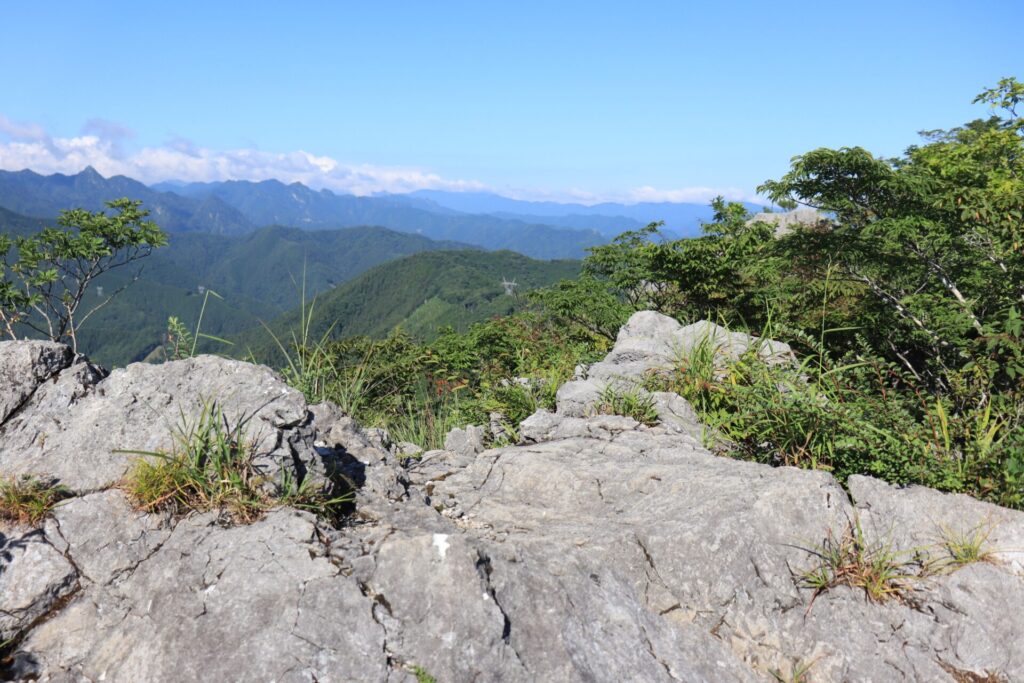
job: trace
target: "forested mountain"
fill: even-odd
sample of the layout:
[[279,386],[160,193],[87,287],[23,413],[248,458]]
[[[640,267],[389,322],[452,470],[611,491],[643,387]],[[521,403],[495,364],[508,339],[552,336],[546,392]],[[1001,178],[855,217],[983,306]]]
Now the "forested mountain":
[[60,210],[77,207],[99,211],[104,201],[124,197],[141,200],[154,219],[167,232],[201,232],[226,235],[246,234],[265,225],[288,225],[310,229],[325,229],[377,225],[401,232],[415,233],[437,240],[452,240],[487,249],[510,249],[538,258],[582,258],[587,247],[606,242],[605,236],[582,225],[558,228],[535,219],[520,220],[488,215],[472,215],[433,205],[415,205],[401,198],[340,195],[327,190],[315,191],[299,183],[286,184],[273,180],[259,182],[239,181],[182,184],[162,183],[151,188],[124,176],[105,178],[90,166],[76,175],[41,175],[28,170],[15,172],[0,171],[0,206],[25,215],[55,217]]
[[[361,197],[336,194],[328,190],[315,191],[299,183],[285,184],[274,179],[261,182],[241,181],[158,185],[197,201],[220,201],[232,207],[256,225],[281,224],[313,229],[354,225],[380,225],[396,230],[421,234],[437,240],[454,240],[489,249],[509,249],[537,258],[582,257],[586,248],[606,241],[602,233],[581,222],[557,228],[533,217],[517,218],[471,214],[445,208],[429,202],[411,202],[400,196]],[[594,224],[605,225],[599,218]]]
[[[84,324],[79,336],[82,349],[99,362],[111,367],[140,359],[160,343],[170,316],[176,316],[194,329],[206,290],[216,291],[224,299],[210,298],[201,329],[206,333],[227,337],[256,325],[259,319],[271,320],[300,304],[304,282],[308,296],[331,288],[385,262],[422,251],[469,249],[467,244],[431,240],[423,236],[370,227],[312,231],[272,226],[239,237],[201,233],[171,233],[168,246],[156,250],[130,270],[116,270],[98,277],[86,295],[85,311],[125,285],[130,285]],[[0,233],[22,235],[34,233],[50,222],[25,216],[0,208]]]
[[[509,314],[521,306],[523,293],[579,275],[580,261],[538,261],[509,251],[487,252],[463,250],[423,252],[375,267],[344,285],[323,294],[315,302],[310,337],[321,338],[329,329],[332,339],[360,335],[383,337],[397,327],[419,338],[431,339],[440,328],[449,326],[461,330],[473,323],[496,316]],[[271,324],[271,329],[283,339],[300,325],[301,313],[297,308]],[[251,345],[258,357],[271,351],[272,341],[264,330],[256,330],[243,337],[245,343]],[[506,293],[503,280],[514,280],[517,284],[512,295]]]
[[44,220],[23,215],[7,209],[0,207],[0,233],[4,233],[14,235],[28,235],[39,231],[46,223]]
[[139,182],[124,176],[105,178],[90,166],[75,175],[56,174],[44,176],[29,170],[14,172],[0,171],[0,206],[24,215],[53,218],[63,209],[82,208],[94,211],[104,208],[104,201],[125,197],[142,201],[145,208],[151,212],[152,219],[168,232],[187,232],[198,231],[217,234],[240,234],[252,231],[256,226],[233,208],[216,198],[199,201],[167,192],[156,191]]

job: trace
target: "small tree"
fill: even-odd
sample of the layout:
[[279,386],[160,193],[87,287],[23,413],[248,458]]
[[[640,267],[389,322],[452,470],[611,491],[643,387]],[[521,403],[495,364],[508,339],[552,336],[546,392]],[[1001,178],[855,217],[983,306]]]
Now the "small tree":
[[92,212],[81,209],[62,211],[57,221],[59,228],[45,228],[36,235],[14,238],[0,234],[0,321],[7,336],[16,340],[19,326],[33,330],[54,341],[68,341],[77,352],[77,332],[90,316],[141,276],[141,268],[124,284],[113,291],[99,303],[83,313],[82,303],[90,283],[103,273],[126,266],[149,255],[153,249],[167,244],[167,237],[154,222],[145,220],[149,212],[141,209],[141,202],[123,198],[105,204],[116,213]]

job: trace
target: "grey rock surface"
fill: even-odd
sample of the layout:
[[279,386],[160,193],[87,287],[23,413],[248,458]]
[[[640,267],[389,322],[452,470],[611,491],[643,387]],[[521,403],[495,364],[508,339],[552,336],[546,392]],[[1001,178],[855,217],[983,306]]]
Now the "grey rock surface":
[[486,431],[484,427],[475,425],[467,425],[464,429],[460,428],[452,429],[445,437],[445,450],[450,451],[466,456],[471,456],[481,452],[485,449],[485,439]]
[[749,225],[756,222],[764,222],[775,226],[774,237],[781,237],[793,231],[795,227],[812,228],[822,226],[828,226],[832,224],[828,217],[811,208],[801,208],[786,212],[764,212],[756,214],[746,223]]
[[42,383],[71,365],[74,353],[66,345],[43,341],[26,340],[0,342],[0,387],[4,387],[0,394],[0,424],[4,423]]
[[[793,357],[790,347],[782,342],[754,338],[746,334],[730,331],[709,321],[701,321],[685,326],[670,317],[651,311],[642,311],[632,315],[627,323],[620,330],[612,350],[603,360],[586,368],[581,377],[560,386],[556,396],[558,414],[582,418],[590,415],[603,390],[610,385],[617,390],[644,392],[642,386],[649,375],[667,372],[676,367],[702,343],[710,344],[720,362],[738,357],[753,348],[768,362],[785,362]],[[700,428],[690,416],[693,412],[680,404],[681,398],[670,400],[663,396],[659,400],[659,415],[669,418],[687,432],[699,432]]]
[[249,526],[223,529],[202,516],[180,522],[160,545],[125,570],[120,580],[92,587],[85,598],[74,601],[49,620],[33,629],[20,647],[32,657],[39,672],[57,679],[134,681],[265,680],[287,681],[334,680],[384,680],[383,631],[371,616],[371,604],[352,581],[336,580],[338,569],[321,553],[313,521],[303,514],[282,509]]
[[[0,425],[0,470],[6,474],[44,474],[56,478],[74,491],[87,492],[108,487],[123,476],[135,456],[124,451],[154,451],[170,449],[175,432],[196,422],[205,403],[216,401],[229,421],[247,420],[246,430],[272,473],[278,462],[299,447],[298,457],[315,465],[316,457],[310,444],[296,442],[296,429],[307,422],[307,408],[303,396],[265,367],[206,356],[159,365],[136,363],[105,376],[93,366],[79,362],[64,368],[22,400],[22,409]],[[22,353],[17,343],[0,343],[0,359]],[[0,396],[19,396],[23,391],[10,392],[3,386]]]
[[1000,565],[1024,578],[1024,526],[1020,525],[1021,514],[1005,508],[982,502],[965,495],[944,493],[920,486],[899,488],[870,477],[852,476],[848,483],[850,495],[855,502],[861,521],[878,537],[891,539],[894,544],[906,548],[943,546],[946,542],[976,538],[983,541],[982,546]]
[[[646,427],[625,416],[591,414],[560,400],[558,412],[540,411],[520,424],[521,445],[488,450],[467,431],[454,435],[448,448],[405,460],[380,431],[364,429],[331,404],[309,406],[269,371],[212,357],[142,369],[132,366],[105,379],[85,363],[69,363],[29,391],[0,433],[0,468],[5,474],[26,460],[8,452],[28,448],[28,462],[67,476],[76,492],[38,529],[0,529],[0,637],[14,640],[0,656],[0,677],[61,681],[415,681],[415,669],[445,681],[771,681],[809,665],[808,682],[1024,680],[1024,570],[1024,515],[966,498],[853,476],[847,493],[829,474],[718,458],[701,446],[701,428],[690,406],[674,393],[653,394],[660,422]],[[157,444],[163,423],[143,416],[163,396],[162,411],[194,410],[199,392],[225,391],[226,408],[258,415],[252,422],[268,434],[264,450],[308,476],[343,477],[357,487],[353,512],[337,528],[304,512],[279,508],[251,525],[229,527],[213,512],[177,519],[137,512],[115,486],[122,462],[105,449],[126,434]],[[840,586],[816,595],[800,579],[817,561],[813,551],[829,533],[840,534],[857,520],[870,538],[907,554],[941,553],[942,528],[988,530],[989,561],[933,573],[909,586],[903,599],[874,604],[858,589]],[[684,342],[714,329],[688,329],[653,314],[637,314],[604,364],[588,368],[580,382],[637,381]],[[28,436],[42,427],[64,451],[41,449]],[[729,354],[751,341],[729,337],[721,347]]]
[[78,572],[68,559],[48,541],[48,537],[38,530],[24,529],[8,529],[0,532],[0,643],[11,640],[49,612],[62,600],[78,589]]

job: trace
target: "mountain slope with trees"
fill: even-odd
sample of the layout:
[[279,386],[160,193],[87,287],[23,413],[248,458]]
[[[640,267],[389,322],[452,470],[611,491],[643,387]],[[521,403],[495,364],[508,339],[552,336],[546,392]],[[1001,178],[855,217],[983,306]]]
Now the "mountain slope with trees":
[[[385,337],[397,328],[419,339],[433,339],[443,327],[464,330],[473,323],[497,316],[508,315],[524,306],[526,292],[578,275],[580,261],[538,261],[509,251],[489,252],[465,250],[423,252],[378,266],[347,283],[318,297],[312,307],[312,323],[308,331],[309,338],[337,338],[355,336]],[[294,310],[269,325],[278,338],[287,339],[290,331],[299,329],[304,314]],[[274,348],[265,331],[255,329],[244,337],[258,351],[257,359]],[[506,280],[517,282],[513,294],[509,295],[502,283]]]
[[[113,366],[141,359],[161,343],[170,317],[175,316],[194,329],[208,289],[221,296],[208,298],[202,326],[204,333],[228,337],[255,326],[260,319],[270,320],[299,305],[303,287],[310,296],[343,283],[377,265],[421,251],[469,249],[466,245],[373,227],[313,231],[273,226],[238,237],[197,232],[168,234],[168,246],[161,247],[131,269],[100,274],[89,285],[83,299],[91,307],[116,291],[123,290],[85,322],[78,336],[84,350],[100,363]],[[0,234],[15,237],[33,235],[52,221],[28,217],[0,208]]]

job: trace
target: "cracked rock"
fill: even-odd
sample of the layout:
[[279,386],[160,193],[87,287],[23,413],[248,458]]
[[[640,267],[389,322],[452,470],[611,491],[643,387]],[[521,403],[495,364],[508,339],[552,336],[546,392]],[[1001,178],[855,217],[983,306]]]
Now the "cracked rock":
[[[56,475],[76,492],[37,530],[4,530],[0,539],[0,638],[14,639],[0,655],[0,678],[60,681],[416,681],[416,670],[442,681],[772,681],[808,666],[808,682],[1024,680],[1024,514],[919,487],[897,488],[866,477],[851,477],[845,491],[830,474],[716,457],[703,446],[704,431],[688,403],[668,391],[652,394],[660,421],[651,427],[617,415],[593,415],[587,397],[610,383],[639,384],[647,373],[671,365],[675,354],[710,336],[723,354],[741,353],[757,341],[704,323],[687,326],[647,311],[633,316],[609,356],[560,389],[557,412],[539,411],[521,424],[519,446],[483,450],[482,430],[453,433],[447,448],[404,461],[382,431],[364,429],[330,403],[310,406],[268,369],[211,357],[114,371],[110,376],[54,347],[0,344],[0,372],[27,373],[24,382],[0,385],[0,405],[15,406],[0,429],[0,471]],[[265,463],[320,480],[342,477],[357,488],[353,513],[335,529],[305,512],[279,508],[249,526],[226,527],[215,512],[174,519],[136,511],[114,485],[129,461],[114,448],[156,448],[183,409],[189,416],[214,395],[232,415],[249,414]],[[839,534],[858,520],[870,542],[889,543],[901,558],[939,552],[946,530],[986,533],[986,561],[915,578],[899,599],[873,603],[861,589],[842,585],[816,594],[801,577],[821,561],[815,550],[828,533]],[[789,349],[768,341],[758,348],[774,362],[785,362]]]

